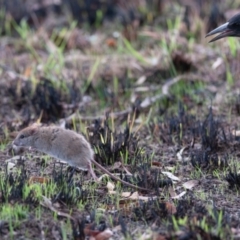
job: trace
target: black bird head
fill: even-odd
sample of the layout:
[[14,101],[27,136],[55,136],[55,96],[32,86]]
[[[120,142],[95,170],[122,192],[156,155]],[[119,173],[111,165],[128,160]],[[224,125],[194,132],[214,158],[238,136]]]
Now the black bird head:
[[213,30],[206,35],[206,37],[219,33],[221,33],[218,35],[209,42],[212,42],[222,38],[231,36],[234,37],[240,37],[240,14],[236,14],[238,15],[233,16],[229,21]]

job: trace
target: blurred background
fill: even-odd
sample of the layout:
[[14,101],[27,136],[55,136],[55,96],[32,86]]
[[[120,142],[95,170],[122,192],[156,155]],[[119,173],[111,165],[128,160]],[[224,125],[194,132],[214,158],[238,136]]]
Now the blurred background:
[[[43,26],[51,28],[55,26],[62,27],[69,24],[74,20],[81,27],[88,25],[92,29],[96,29],[101,25],[107,26],[118,23],[123,26],[127,38],[135,37],[130,35],[128,27],[133,31],[143,25],[167,27],[168,22],[177,20],[183,22],[182,31],[197,31],[198,19],[204,20],[204,30],[208,31],[214,28],[220,23],[228,19],[237,12],[240,4],[239,1],[235,1],[231,0],[227,1],[219,0],[194,0],[196,1],[186,0],[165,1],[161,0],[134,0],[130,1],[120,0],[47,0],[11,0],[7,1],[1,0],[1,26],[3,32],[7,30],[5,25],[7,21],[11,20],[19,24],[24,19],[32,26],[36,28]],[[52,18],[52,22],[46,20]]]
[[[209,44],[205,37],[208,32],[225,22],[236,13],[240,7],[240,1],[180,0],[176,1],[150,0],[135,0],[129,1],[117,0],[0,0],[0,66],[2,70],[0,81],[2,100],[1,116],[7,125],[17,121],[17,129],[26,126],[41,115],[41,122],[55,122],[65,118],[76,112],[89,115],[103,114],[102,112],[117,110],[124,102],[124,109],[139,106],[141,101],[150,94],[154,95],[162,89],[158,88],[168,79],[183,74],[193,74],[190,81],[184,81],[185,89],[179,90],[182,94],[174,93],[175,103],[179,100],[191,103],[193,97],[198,104],[202,104],[206,99],[217,99],[219,89],[225,89],[226,84],[234,88],[238,86],[237,78],[240,73],[238,51],[239,41],[235,38],[228,38]],[[156,108],[158,113],[163,114],[169,106],[161,100]],[[209,84],[212,86],[202,91],[202,85]],[[143,88],[137,91],[135,86]],[[186,88],[192,93],[185,93]]]

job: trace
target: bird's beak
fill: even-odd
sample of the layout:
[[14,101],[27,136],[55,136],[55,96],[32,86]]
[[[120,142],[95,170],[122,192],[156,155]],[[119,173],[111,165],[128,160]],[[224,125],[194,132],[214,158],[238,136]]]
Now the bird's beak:
[[236,32],[233,30],[228,28],[228,26],[229,22],[226,23],[218,27],[207,34],[206,37],[219,33],[221,33],[214,38],[209,41],[212,42],[225,37],[232,36],[237,36]]

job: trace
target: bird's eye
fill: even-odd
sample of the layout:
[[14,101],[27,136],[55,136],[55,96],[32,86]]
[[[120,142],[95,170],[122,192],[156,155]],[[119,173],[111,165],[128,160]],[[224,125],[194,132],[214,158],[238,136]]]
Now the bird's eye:
[[21,134],[19,138],[21,139],[25,138],[24,137],[23,133],[22,136]]

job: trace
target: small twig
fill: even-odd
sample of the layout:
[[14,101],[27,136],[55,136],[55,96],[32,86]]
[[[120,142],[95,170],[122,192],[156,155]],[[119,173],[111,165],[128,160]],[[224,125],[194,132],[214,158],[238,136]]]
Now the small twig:
[[[81,116],[77,113],[74,113],[68,117],[59,121],[62,121],[68,123],[72,122],[73,119],[75,119],[75,121],[92,121],[100,119],[105,119],[106,117],[106,115],[94,116]],[[113,119],[117,118],[121,116],[126,116],[130,113],[131,113],[133,109],[132,108],[128,108],[128,109],[118,112],[112,112],[108,114],[109,118],[113,118]]]
[[[154,96],[152,97],[148,97],[143,100],[140,105],[140,110],[146,109],[161,99],[170,96],[169,89],[170,87],[180,81],[182,79],[187,77],[185,75],[181,75],[167,81],[162,87],[162,93]],[[74,118],[74,121],[92,121],[100,119],[105,119],[106,117],[106,115],[94,116],[81,116],[77,113],[75,113],[63,120],[67,123],[71,123]],[[113,112],[109,113],[109,117],[114,119],[119,117],[126,116],[134,111],[134,108],[129,107],[129,108],[119,112]]]
[[54,207],[51,200],[46,197],[42,195],[42,201],[40,201],[40,204],[45,207],[48,208],[59,216],[67,218],[73,220],[75,220],[75,218],[74,218],[69,214],[59,211],[58,209]]

